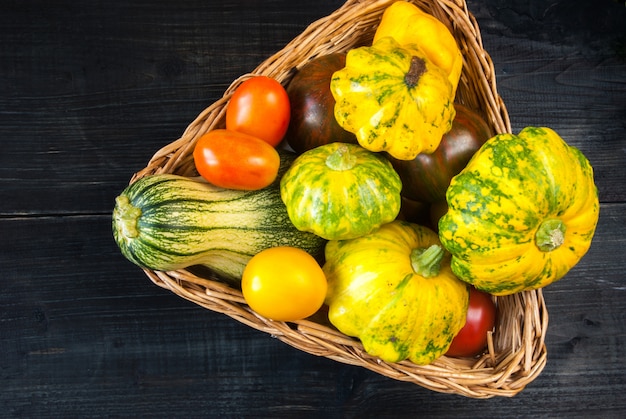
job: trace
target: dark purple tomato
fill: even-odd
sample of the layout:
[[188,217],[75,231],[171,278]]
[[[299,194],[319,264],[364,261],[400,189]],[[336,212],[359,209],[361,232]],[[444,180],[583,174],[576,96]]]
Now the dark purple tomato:
[[413,160],[399,160],[388,156],[403,183],[402,196],[418,202],[432,203],[445,200],[445,194],[452,178],[464,168],[475,153],[484,143],[494,135],[492,130],[482,117],[475,112],[460,104],[455,104],[456,114],[451,130],[443,136],[439,147],[431,154],[421,153]]
[[345,66],[345,53],[335,53],[314,58],[302,67],[294,76],[286,88],[291,106],[291,119],[285,138],[288,145],[294,149],[299,154],[310,149],[333,142],[357,143],[355,135],[343,129],[336,121],[334,115],[335,100],[330,91],[330,82],[334,72],[341,69]]

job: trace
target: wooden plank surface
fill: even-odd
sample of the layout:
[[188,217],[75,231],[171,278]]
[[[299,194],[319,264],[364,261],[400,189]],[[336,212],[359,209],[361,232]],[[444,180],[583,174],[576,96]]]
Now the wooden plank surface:
[[499,90],[508,108],[514,132],[528,125],[550,126],[585,153],[593,165],[601,199],[601,217],[591,250],[566,278],[544,290],[550,316],[547,338],[548,362],[543,374],[513,399],[476,400],[435,393],[412,384],[397,382],[366,370],[302,353],[260,332],[203,309],[153,285],[141,271],[123,258],[112,239],[110,215],[114,199],[135,171],[143,168],[153,152],[179,136],[195,115],[219,97],[230,82],[276,51],[313,21],[339,8],[340,1],[297,2],[282,0],[259,2],[232,0],[218,4],[192,0],[174,2],[6,1],[0,4],[0,354],[0,416],[13,417],[472,417],[624,417],[626,384],[626,259],[623,255],[626,239],[626,38],[624,2],[608,0],[589,3],[582,0],[549,2],[508,0],[471,1],[467,3],[481,25],[484,43],[494,62]]

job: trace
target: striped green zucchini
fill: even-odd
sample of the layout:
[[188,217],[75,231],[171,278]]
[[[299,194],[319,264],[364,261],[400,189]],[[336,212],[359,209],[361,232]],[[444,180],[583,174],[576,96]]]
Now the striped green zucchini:
[[291,154],[281,153],[282,166],[277,181],[268,187],[255,191],[241,191],[218,188],[201,180],[170,174],[160,174],[144,177],[129,185],[116,199],[112,222],[114,238],[126,258],[141,267],[161,271],[177,270],[195,265],[204,265],[226,280],[238,282],[245,266],[252,256],[264,249],[277,246],[288,246],[299,247],[314,255],[322,254],[325,240],[313,234],[299,231],[292,224],[280,196],[279,181],[287,166],[293,162]]

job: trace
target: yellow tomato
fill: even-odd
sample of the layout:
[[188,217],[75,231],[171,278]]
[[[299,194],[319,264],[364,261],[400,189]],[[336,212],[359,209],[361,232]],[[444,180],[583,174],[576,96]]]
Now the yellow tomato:
[[270,319],[280,321],[293,321],[303,319],[313,314],[323,305],[326,294],[327,284],[325,275],[315,258],[305,251],[294,247],[274,247],[262,251],[253,257],[248,263],[244,270],[241,285],[244,298],[249,306],[258,313]]

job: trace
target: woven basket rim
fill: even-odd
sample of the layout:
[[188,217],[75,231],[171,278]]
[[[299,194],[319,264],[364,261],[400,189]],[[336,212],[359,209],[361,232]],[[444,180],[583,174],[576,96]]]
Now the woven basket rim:
[[[367,354],[357,339],[345,336],[332,327],[308,319],[289,323],[269,320],[252,311],[246,304],[240,291],[230,287],[216,278],[199,275],[190,268],[166,272],[143,269],[153,283],[207,309],[224,314],[248,326],[269,334],[289,345],[308,353],[348,364],[360,366],[396,380],[411,382],[437,392],[456,394],[472,398],[511,397],[519,393],[540,374],[546,364],[547,352],[544,340],[548,323],[548,314],[541,290],[527,291],[504,297],[497,297],[498,321],[494,335],[489,338],[488,352],[477,358],[452,358],[444,356],[425,366],[408,362],[388,363]],[[298,68],[317,56],[337,52],[346,52],[349,48],[370,42],[382,13],[394,0],[347,0],[338,10],[312,23],[298,36],[252,71],[234,80],[221,98],[202,111],[187,127],[181,137],[157,151],[144,169],[134,174],[130,183],[144,176],[159,173],[173,173],[195,176],[192,153],[197,139],[207,131],[223,126],[226,106],[232,93],[241,82],[255,75],[271,76],[286,85]],[[456,38],[464,57],[464,66],[457,93],[457,101],[479,112],[497,133],[512,132],[505,104],[497,92],[494,67],[490,56],[484,49],[477,21],[468,9],[465,0],[409,0],[445,23]]]

